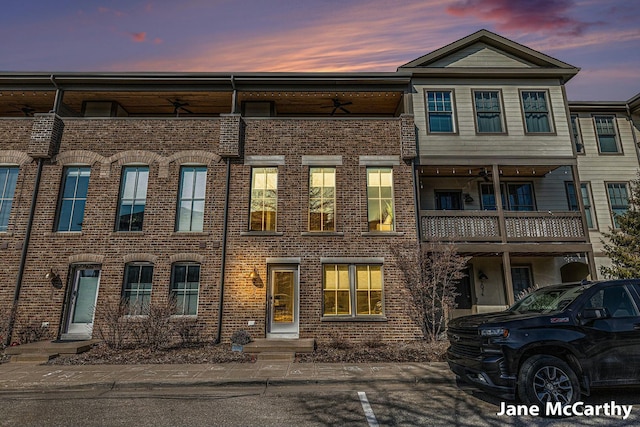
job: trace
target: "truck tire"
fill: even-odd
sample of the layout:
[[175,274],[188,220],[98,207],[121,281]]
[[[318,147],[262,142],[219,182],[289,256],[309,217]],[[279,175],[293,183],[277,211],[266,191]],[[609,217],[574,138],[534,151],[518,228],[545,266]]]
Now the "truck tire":
[[517,383],[518,395],[523,402],[529,405],[537,405],[543,414],[547,402],[555,403],[559,402],[564,405],[570,405],[579,400],[581,394],[579,382],[572,368],[564,361],[554,356],[542,355],[535,355],[526,360],[522,365],[519,371]]

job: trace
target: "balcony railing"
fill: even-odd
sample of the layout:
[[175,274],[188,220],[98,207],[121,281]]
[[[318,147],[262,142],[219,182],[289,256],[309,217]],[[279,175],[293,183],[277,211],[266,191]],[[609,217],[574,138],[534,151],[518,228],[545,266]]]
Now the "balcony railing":
[[[430,210],[421,212],[421,222],[422,240],[428,240],[439,239],[449,241],[468,241],[497,242],[502,240],[500,223],[501,219],[496,211],[450,211]],[[513,242],[537,242],[544,241],[563,242],[582,242],[587,241],[581,217],[579,212],[522,212],[504,211],[504,229],[506,233],[506,241]]]

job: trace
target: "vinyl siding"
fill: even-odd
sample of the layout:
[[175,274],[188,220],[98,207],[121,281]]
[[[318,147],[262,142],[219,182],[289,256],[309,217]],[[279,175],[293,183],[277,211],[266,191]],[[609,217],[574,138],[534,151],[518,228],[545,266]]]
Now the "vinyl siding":
[[483,43],[476,43],[466,48],[456,52],[444,58],[429,65],[429,67],[446,67],[469,68],[487,67],[498,68],[537,68],[535,65],[523,60],[507,54]]

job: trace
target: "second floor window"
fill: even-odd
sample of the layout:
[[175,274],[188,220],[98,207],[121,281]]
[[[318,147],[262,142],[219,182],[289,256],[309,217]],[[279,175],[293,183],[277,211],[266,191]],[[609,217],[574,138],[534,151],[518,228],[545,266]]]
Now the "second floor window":
[[277,183],[278,172],[276,167],[260,167],[252,169],[251,197],[250,208],[250,231],[276,231],[277,202]]
[[392,168],[369,168],[367,171],[367,187],[368,209],[368,217],[369,231],[394,231],[393,179]]
[[335,168],[328,167],[324,168],[310,168],[309,201],[309,231],[335,231]]
[[150,310],[153,270],[153,266],[149,264],[127,264],[125,274],[125,279],[123,287],[123,300],[125,304],[125,315],[148,315]]
[[546,91],[524,91],[521,93],[523,106],[525,123],[525,131],[528,133],[552,133],[550,113]]
[[[534,200],[533,187],[530,182],[513,182],[509,183],[501,183],[500,188],[503,209],[513,211],[533,211],[536,209]],[[496,199],[493,184],[489,183],[480,183],[481,195],[482,209],[489,210],[496,210]]]
[[205,202],[207,167],[186,166],[181,168],[179,197],[178,202],[176,221],[176,231],[203,231],[204,208]]
[[629,206],[627,183],[607,183],[607,190],[614,227],[619,229],[618,216],[625,214]]
[[616,153],[620,152],[618,144],[615,126],[615,116],[594,116],[594,120],[600,153]]
[[64,182],[59,207],[59,211],[57,229],[58,232],[81,231],[82,227],[90,175],[90,167],[69,167],[64,170]]
[[427,107],[428,129],[430,133],[455,133],[452,95],[452,91],[427,91]]
[[116,227],[117,231],[142,231],[147,191],[149,169],[145,166],[128,166],[123,169],[120,197],[118,212],[118,219]]
[[498,91],[474,91],[474,104],[476,113],[477,129],[478,133],[504,133],[503,127],[500,100]]
[[7,231],[8,227],[11,209],[19,171],[19,167],[0,167],[0,232]]

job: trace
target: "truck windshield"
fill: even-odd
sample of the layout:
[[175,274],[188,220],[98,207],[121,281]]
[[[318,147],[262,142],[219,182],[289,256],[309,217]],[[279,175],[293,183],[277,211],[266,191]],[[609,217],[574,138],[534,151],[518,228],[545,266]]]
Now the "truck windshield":
[[562,310],[584,291],[585,286],[569,286],[555,287],[543,288],[535,291],[514,304],[509,310],[518,313],[527,313],[531,312],[542,313],[548,313]]

